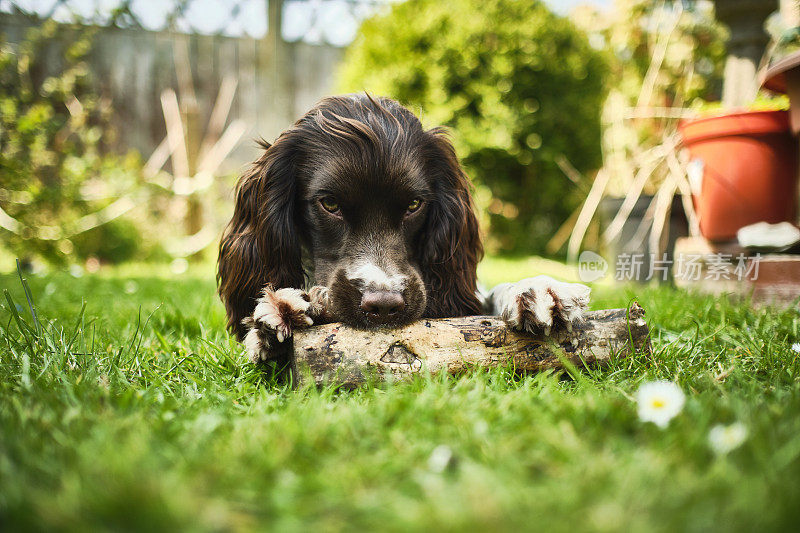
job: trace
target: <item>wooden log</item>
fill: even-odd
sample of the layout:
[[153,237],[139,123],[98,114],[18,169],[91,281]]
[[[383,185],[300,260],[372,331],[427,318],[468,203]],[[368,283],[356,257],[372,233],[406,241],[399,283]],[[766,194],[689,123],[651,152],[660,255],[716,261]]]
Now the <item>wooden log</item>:
[[510,366],[519,371],[536,371],[564,368],[564,359],[577,367],[607,363],[613,357],[629,357],[635,352],[651,353],[649,329],[644,319],[645,310],[634,302],[630,308],[586,312],[586,320],[576,326],[570,335],[565,332],[549,337],[538,337],[512,330],[498,317],[478,316],[438,319],[423,319],[401,328],[390,330],[359,330],[337,323],[326,324],[295,332],[290,368],[296,385],[312,380],[318,385],[330,383],[352,388],[371,380],[401,379],[425,372],[436,373],[443,370],[454,374],[472,367]]

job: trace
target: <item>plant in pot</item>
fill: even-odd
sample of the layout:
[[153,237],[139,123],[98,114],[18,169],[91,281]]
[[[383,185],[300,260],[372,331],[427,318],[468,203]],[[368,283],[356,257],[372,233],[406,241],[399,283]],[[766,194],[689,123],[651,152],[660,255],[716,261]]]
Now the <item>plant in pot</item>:
[[701,233],[709,241],[722,242],[735,240],[737,231],[742,227],[759,222],[775,223],[796,221],[798,192],[798,144],[791,132],[787,98],[770,99],[762,98],[747,110],[707,113],[703,116],[682,122],[679,128],[683,146],[687,149],[690,159],[687,168]]
[[[688,103],[718,95],[721,84],[724,55],[724,33],[715,21],[711,10],[704,4],[659,3],[636,1],[625,4],[620,2],[604,36],[618,60],[615,80],[603,110],[603,149],[604,163],[594,180],[582,206],[565,226],[569,228],[568,259],[575,261],[582,248],[604,249],[606,258],[638,257],[640,265],[622,277],[627,280],[669,279],[670,253],[677,237],[699,232],[691,197],[691,189],[685,174],[686,161],[677,149],[680,141],[677,131],[678,120],[692,115],[685,107]],[[593,243],[591,237],[596,233],[600,238]],[[657,268],[655,261],[659,261],[666,269]]]
[[[762,94],[744,109],[704,109],[701,117],[684,121],[680,126],[682,141],[691,158],[688,168],[702,235],[711,242],[733,241],[740,228],[759,222],[776,223],[785,222],[795,224],[797,213],[798,173],[798,143],[791,133],[800,131],[799,121],[789,113],[789,97],[768,98]],[[797,52],[800,5],[796,2],[779,2],[775,1],[755,3],[738,0],[716,0],[716,15],[730,27],[729,52],[723,101],[731,107],[750,100],[757,92],[760,84],[777,93],[788,93],[790,98],[794,86],[800,94],[800,75],[797,68],[800,56]],[[767,41],[767,35],[760,31],[764,25],[773,39],[763,59],[756,44],[759,40]],[[752,72],[760,58],[762,63],[761,74]]]
[[[800,4],[793,2],[781,2],[781,9],[768,19],[766,26],[772,37],[760,74],[743,80],[733,79],[731,85],[754,94],[759,84],[774,93],[789,95],[772,98],[761,95],[745,110],[704,109],[703,116],[682,122],[680,129],[683,143],[690,155],[689,174],[699,218],[701,234],[710,241],[724,241],[735,240],[738,229],[758,222],[777,223],[783,222],[796,223],[798,203],[798,141],[792,136],[800,131],[800,27]],[[733,56],[739,56],[747,35],[744,26],[753,24],[752,6],[746,8],[742,2],[717,0],[717,14],[731,25],[730,45]],[[764,17],[771,9],[765,4],[759,8]]]

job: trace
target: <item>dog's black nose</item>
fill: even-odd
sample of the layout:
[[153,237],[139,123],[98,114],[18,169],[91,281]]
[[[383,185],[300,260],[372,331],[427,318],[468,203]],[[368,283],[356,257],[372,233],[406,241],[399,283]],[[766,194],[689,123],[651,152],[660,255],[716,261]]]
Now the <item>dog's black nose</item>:
[[391,320],[400,312],[405,308],[405,302],[401,292],[387,291],[368,291],[363,293],[360,307],[370,321],[379,322]]

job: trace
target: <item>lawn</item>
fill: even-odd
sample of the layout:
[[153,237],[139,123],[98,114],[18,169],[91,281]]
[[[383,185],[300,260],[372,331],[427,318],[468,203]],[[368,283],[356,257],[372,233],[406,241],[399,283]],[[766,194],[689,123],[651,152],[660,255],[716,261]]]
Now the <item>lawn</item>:
[[[668,288],[596,288],[592,308],[623,307],[635,298],[645,307],[653,333],[654,353],[569,379],[550,374],[519,377],[504,368],[457,377],[429,376],[415,381],[345,392],[328,389],[290,390],[247,361],[242,349],[224,333],[224,313],[214,293],[212,266],[197,266],[178,276],[165,267],[134,265],[74,277],[67,273],[28,276],[41,327],[37,334],[19,278],[11,274],[0,276],[25,324],[21,329],[5,298],[0,317],[0,525],[6,530],[311,530],[473,530],[624,531],[795,530],[800,516],[800,364],[791,344],[800,342],[799,311],[752,310],[746,302],[691,295]],[[674,380],[687,395],[683,411],[664,429],[638,419],[635,395],[643,381]],[[745,442],[727,454],[714,453],[707,439],[712,426],[737,422],[748,428]],[[537,265],[537,261],[492,259],[480,271],[489,283],[513,279]]]

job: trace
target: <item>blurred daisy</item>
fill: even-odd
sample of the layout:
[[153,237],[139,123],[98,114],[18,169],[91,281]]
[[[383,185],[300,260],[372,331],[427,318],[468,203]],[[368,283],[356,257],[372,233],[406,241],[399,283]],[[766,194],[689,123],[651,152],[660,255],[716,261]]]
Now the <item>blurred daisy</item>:
[[795,352],[800,353],[800,343],[794,343],[793,345],[792,343],[791,349]]
[[682,390],[675,383],[667,381],[656,381],[642,384],[637,392],[638,414],[641,421],[652,422],[662,428],[666,427],[671,419],[680,413],[685,402],[685,396]]
[[170,265],[170,269],[173,274],[181,274],[185,273],[188,269],[189,263],[185,258],[177,258],[172,261]]
[[445,445],[438,445],[432,452],[428,460],[428,469],[435,473],[441,473],[454,464],[454,456],[451,448]]
[[738,447],[747,439],[747,428],[742,424],[737,422],[730,425],[716,425],[710,430],[708,439],[710,446],[715,453],[720,454],[726,454]]
[[124,286],[124,290],[126,294],[133,294],[137,292],[138,290],[138,285],[135,281],[131,280],[127,282],[126,282]]

